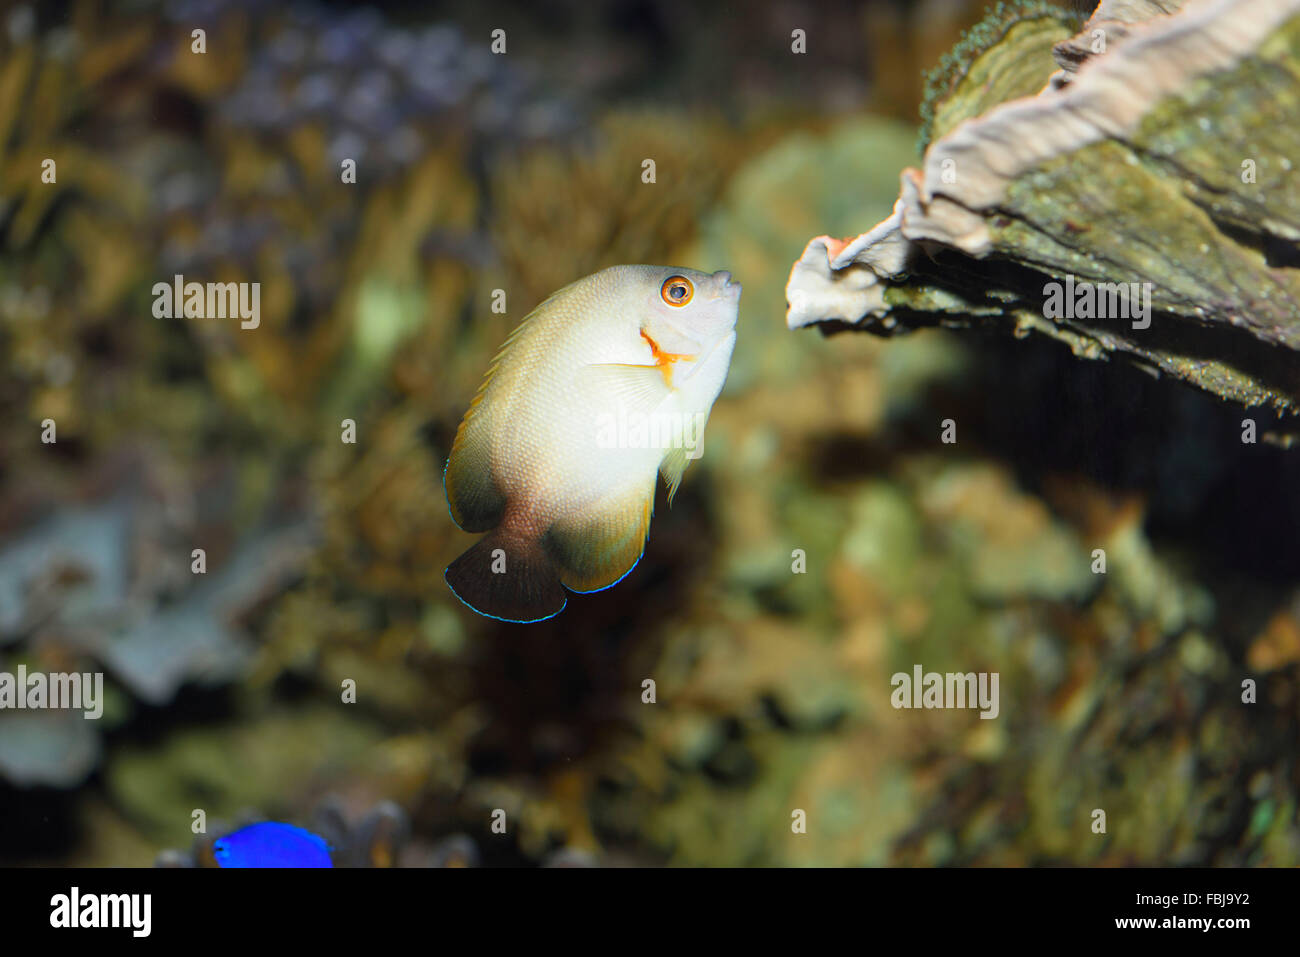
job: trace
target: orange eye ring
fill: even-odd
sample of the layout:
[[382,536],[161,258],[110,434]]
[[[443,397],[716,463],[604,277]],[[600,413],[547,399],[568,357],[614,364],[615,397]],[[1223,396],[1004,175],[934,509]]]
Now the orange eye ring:
[[666,280],[661,289],[661,297],[666,304],[676,307],[682,307],[691,301],[694,290],[693,285],[686,277],[675,275]]

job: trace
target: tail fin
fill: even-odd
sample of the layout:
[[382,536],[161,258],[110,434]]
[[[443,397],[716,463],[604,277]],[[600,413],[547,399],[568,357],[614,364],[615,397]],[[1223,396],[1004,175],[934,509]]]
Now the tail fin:
[[455,595],[470,608],[482,615],[509,622],[530,623],[553,617],[563,610],[567,602],[558,569],[539,542],[508,535],[497,527],[454,561],[444,572],[444,578]]

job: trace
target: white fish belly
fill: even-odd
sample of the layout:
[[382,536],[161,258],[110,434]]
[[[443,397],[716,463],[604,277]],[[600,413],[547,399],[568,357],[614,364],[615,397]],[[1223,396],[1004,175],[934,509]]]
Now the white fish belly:
[[639,419],[651,419],[654,408],[629,408],[574,385],[575,376],[552,375],[536,385],[526,403],[519,403],[494,432],[491,458],[494,480],[510,501],[523,504],[540,517],[553,519],[596,508],[610,499],[620,499],[649,485],[652,495],[654,477],[666,450],[644,442],[636,428]]

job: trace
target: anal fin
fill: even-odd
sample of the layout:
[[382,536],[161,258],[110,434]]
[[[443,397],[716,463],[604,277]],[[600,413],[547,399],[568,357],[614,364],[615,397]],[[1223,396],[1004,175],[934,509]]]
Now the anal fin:
[[617,583],[635,567],[643,553],[653,510],[654,475],[647,484],[610,498],[576,518],[560,520],[553,524],[545,538],[546,546],[559,570],[561,582],[576,593],[597,591]]

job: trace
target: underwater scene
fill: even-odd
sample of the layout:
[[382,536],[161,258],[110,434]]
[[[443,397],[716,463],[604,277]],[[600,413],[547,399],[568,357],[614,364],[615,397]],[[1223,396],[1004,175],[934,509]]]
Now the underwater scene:
[[844,0],[698,4],[675,0],[351,4],[324,0],[57,0],[7,4],[0,24],[0,865],[60,867],[1078,867],[1300,866],[1300,0]]

